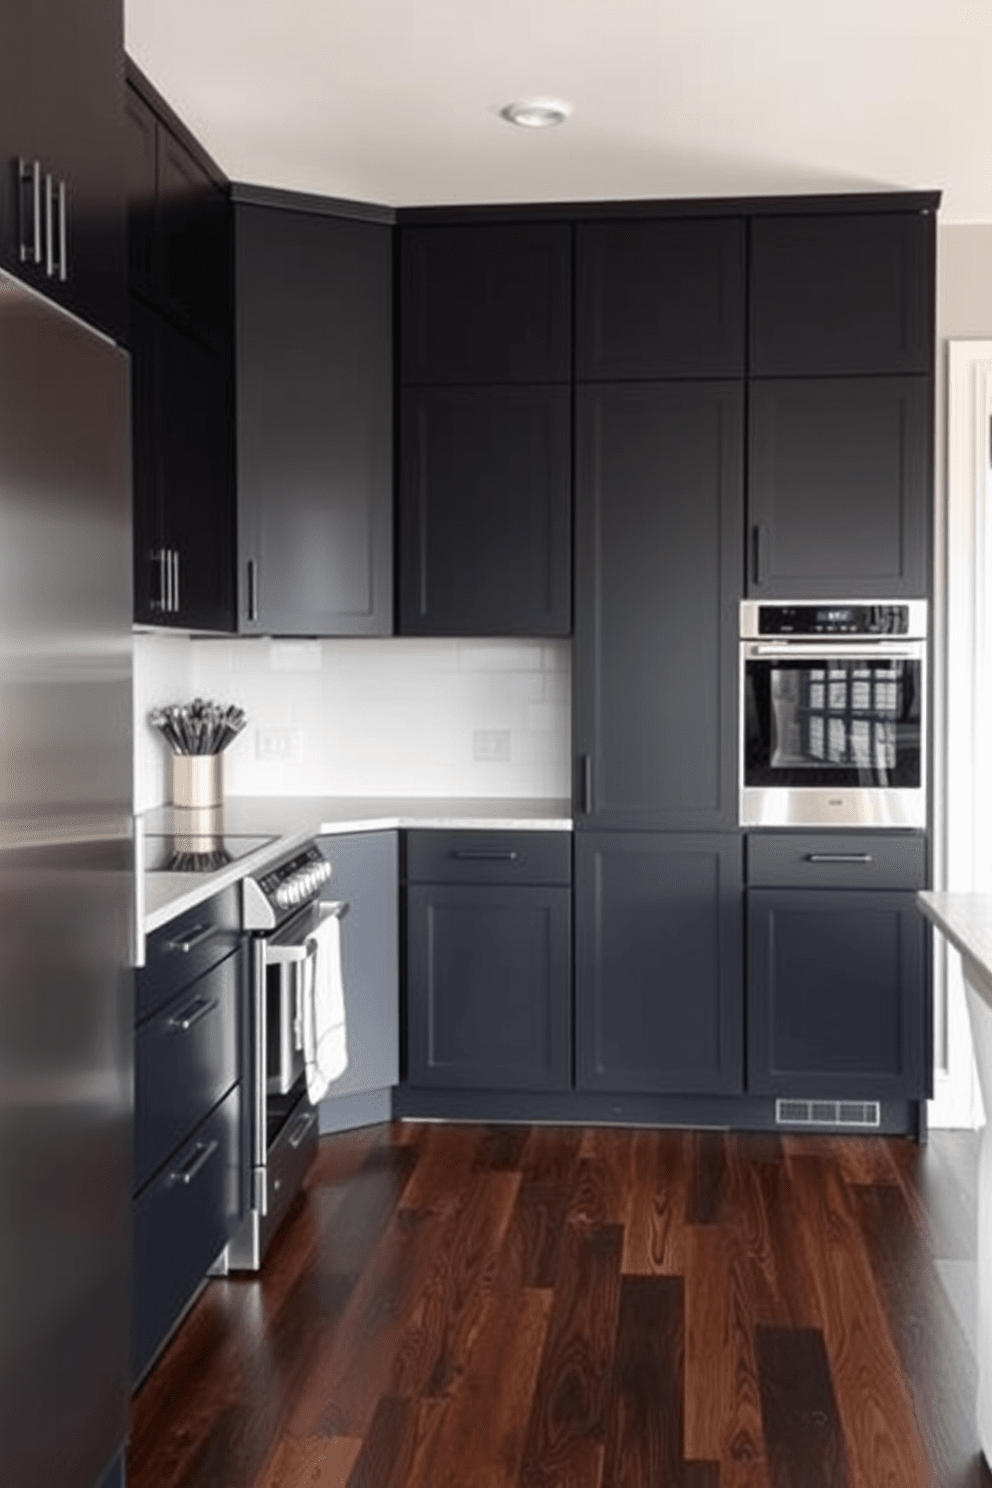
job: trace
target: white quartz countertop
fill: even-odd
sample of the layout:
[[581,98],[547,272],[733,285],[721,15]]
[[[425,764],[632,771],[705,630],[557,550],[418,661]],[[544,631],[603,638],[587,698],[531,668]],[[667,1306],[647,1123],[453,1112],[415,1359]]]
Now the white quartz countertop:
[[961,954],[978,965],[988,976],[992,978],[992,895],[987,893],[946,891],[921,891],[917,897],[920,910],[946,937]]
[[[219,835],[271,837],[269,843],[213,873],[146,872],[143,876],[144,901],[142,919],[146,935],[314,836],[393,829],[514,830],[571,831],[571,802],[560,799],[469,798],[231,797],[211,822],[211,830]],[[141,816],[144,832],[149,836],[190,830],[188,815],[172,807],[160,807]]]

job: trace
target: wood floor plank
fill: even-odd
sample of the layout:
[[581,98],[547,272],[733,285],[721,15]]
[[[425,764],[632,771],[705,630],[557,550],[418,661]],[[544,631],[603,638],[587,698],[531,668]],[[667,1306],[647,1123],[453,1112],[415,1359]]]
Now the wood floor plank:
[[632,1192],[624,1240],[623,1269],[626,1274],[678,1274],[682,1268],[683,1239],[686,1223],[691,1168],[690,1135],[682,1132],[641,1130],[635,1134],[632,1152]]
[[853,1488],[930,1488],[929,1467],[905,1383],[848,1190],[834,1165],[813,1156],[788,1159],[802,1219],[801,1233],[812,1281],[817,1291],[825,1343],[844,1432]]
[[473,1164],[476,1171],[518,1171],[521,1167],[523,1156],[530,1134],[530,1126],[516,1125],[486,1127]]
[[929,1143],[924,1147],[905,1139],[891,1139],[889,1149],[909,1208],[934,1257],[951,1260],[974,1260],[977,1231],[977,1188],[978,1134],[969,1132],[950,1133],[937,1130],[931,1133]]
[[416,1401],[384,1396],[378,1403],[347,1481],[347,1488],[403,1488],[407,1470],[416,1449],[418,1406]]
[[692,1176],[686,1218],[688,1223],[696,1225],[715,1225],[719,1218],[725,1188],[726,1168],[725,1135],[721,1132],[701,1131],[692,1134],[691,1145],[693,1156]]
[[682,1477],[685,1327],[683,1282],[679,1279],[659,1276],[627,1276],[622,1278],[610,1405],[604,1457],[603,1488],[650,1488],[656,1484],[679,1484]]
[[817,1330],[758,1326],[755,1341],[765,1438],[773,1488],[852,1488],[843,1432],[822,1334]]
[[885,1303],[889,1324],[912,1397],[916,1417],[928,1452],[933,1483],[959,1488],[979,1482],[974,1446],[976,1435],[974,1402],[978,1376],[972,1354],[935,1272],[927,1249],[911,1222],[900,1192],[895,1187],[876,1185],[853,1190],[861,1227],[866,1237],[873,1270]]
[[440,1234],[431,1265],[418,1292],[410,1300],[403,1334],[397,1346],[388,1388],[391,1396],[444,1398],[457,1388],[490,1299],[501,1246],[520,1183],[520,1174],[510,1171],[478,1172],[466,1191],[463,1205],[453,1213]]
[[485,1136],[484,1129],[475,1125],[461,1124],[449,1126],[432,1124],[425,1126],[419,1149],[419,1160],[403,1194],[404,1206],[414,1209],[450,1210],[458,1205],[461,1193],[475,1171],[477,1158]]
[[604,1226],[597,1228],[569,1227],[561,1271],[550,1311],[546,1341],[537,1377],[519,1476],[519,1488],[598,1488],[609,1413],[609,1384],[616,1332],[623,1236],[619,1226]]
[[568,1222],[591,1225],[614,1224],[625,1226],[629,1216],[633,1194],[633,1159],[634,1131],[622,1128],[589,1128],[583,1136],[579,1158],[572,1180],[572,1192],[567,1214]]
[[312,1485],[324,1485],[328,1488],[338,1488],[346,1483],[363,1445],[360,1439],[343,1437],[298,1439],[285,1437],[280,1440],[272,1457],[252,1488],[308,1488]]
[[566,1228],[566,1219],[571,1199],[571,1190],[566,1182],[523,1181],[520,1186],[513,1221],[513,1239],[523,1258],[524,1284],[531,1287],[552,1288],[557,1280]]
[[531,1130],[524,1152],[522,1171],[525,1182],[548,1183],[570,1181],[580,1157],[584,1129],[577,1127],[534,1126]]

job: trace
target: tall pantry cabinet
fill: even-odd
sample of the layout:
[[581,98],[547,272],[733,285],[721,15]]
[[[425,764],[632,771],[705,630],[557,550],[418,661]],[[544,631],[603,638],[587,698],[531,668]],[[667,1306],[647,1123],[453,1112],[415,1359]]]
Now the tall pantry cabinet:
[[739,1092],[742,1078],[741,854],[736,827],[736,776],[733,728],[744,472],[745,226],[741,218],[580,223],[577,233],[577,304],[575,642],[573,681],[576,773],[576,1083],[579,1089],[699,1094]]

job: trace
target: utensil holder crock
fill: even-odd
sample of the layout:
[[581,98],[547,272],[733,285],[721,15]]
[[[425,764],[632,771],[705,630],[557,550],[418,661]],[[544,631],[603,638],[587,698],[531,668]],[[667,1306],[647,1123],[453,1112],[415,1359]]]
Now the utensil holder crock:
[[171,755],[171,784],[173,804],[178,807],[207,808],[221,806],[223,798],[223,785],[222,754],[210,755]]

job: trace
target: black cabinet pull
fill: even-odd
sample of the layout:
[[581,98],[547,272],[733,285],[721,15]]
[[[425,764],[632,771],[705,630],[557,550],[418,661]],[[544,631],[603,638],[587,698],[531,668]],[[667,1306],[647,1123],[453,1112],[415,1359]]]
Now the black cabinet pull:
[[487,861],[502,861],[513,862],[517,860],[519,855],[516,850],[481,850],[457,849],[451,854],[455,859],[480,862]]
[[585,754],[580,757],[581,785],[581,809],[584,814],[588,815],[592,813],[593,807],[593,795],[592,764],[591,755]]
[[28,162],[19,158],[18,173],[20,193],[20,233],[19,256],[21,263],[42,263],[41,184],[41,167],[39,161]]
[[199,998],[189,1004],[181,1011],[172,1016],[168,1021],[168,1027],[179,1032],[187,1032],[219,1006],[219,998],[213,998]]
[[152,600],[152,608],[164,613],[168,612],[168,551],[164,548],[151,551],[152,564],[158,567],[158,597]]
[[814,853],[806,855],[806,861],[813,863],[833,863],[868,864],[873,861],[871,853]]
[[249,621],[258,621],[258,602],[257,585],[256,564],[254,559],[247,559],[247,608]]
[[193,1181],[219,1147],[219,1142],[216,1138],[207,1143],[198,1143],[190,1157],[184,1165],[173,1170],[170,1175],[171,1181],[181,1183],[187,1186]]
[[58,185],[57,199],[58,211],[58,275],[60,282],[66,282],[68,275],[67,248],[67,195],[66,184],[63,179]]
[[164,949],[171,951],[177,950],[187,953],[203,943],[215,933],[216,926],[211,925],[194,927],[187,936],[182,939],[167,942]]

